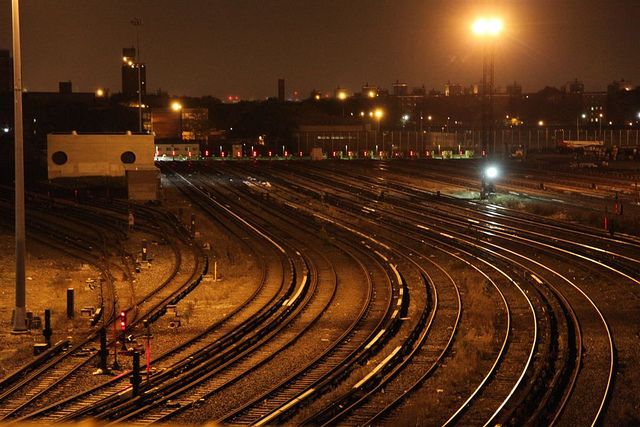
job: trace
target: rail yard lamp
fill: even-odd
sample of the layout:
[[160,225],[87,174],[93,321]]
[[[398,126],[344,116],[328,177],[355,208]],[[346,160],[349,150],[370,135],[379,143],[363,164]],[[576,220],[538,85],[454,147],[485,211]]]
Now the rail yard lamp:
[[491,165],[484,168],[482,175],[482,180],[481,199],[486,199],[491,193],[495,192],[495,182],[499,175],[499,170],[495,165]]
[[[481,93],[482,97],[482,147],[483,155],[487,155],[489,146],[493,138],[493,106],[494,78],[494,63],[495,41],[503,29],[503,23],[501,19],[496,17],[488,18],[482,17],[475,20],[472,25],[472,32],[483,40],[483,72]],[[503,155],[507,156],[507,148],[505,144]]]

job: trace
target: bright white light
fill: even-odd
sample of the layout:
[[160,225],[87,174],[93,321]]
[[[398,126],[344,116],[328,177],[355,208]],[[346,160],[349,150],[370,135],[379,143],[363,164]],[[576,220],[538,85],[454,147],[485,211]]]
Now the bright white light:
[[498,175],[498,169],[494,166],[490,166],[486,169],[485,173],[486,177],[490,179],[496,178]]
[[9,133],[10,129],[11,128],[5,127],[3,129],[4,134],[5,133]]
[[404,121],[408,121],[409,120],[409,116],[410,115],[406,114],[402,116],[402,118]]
[[492,36],[496,36],[502,31],[503,27],[503,23],[501,19],[497,18],[478,18],[472,25],[472,30],[476,35],[485,36],[485,35]]

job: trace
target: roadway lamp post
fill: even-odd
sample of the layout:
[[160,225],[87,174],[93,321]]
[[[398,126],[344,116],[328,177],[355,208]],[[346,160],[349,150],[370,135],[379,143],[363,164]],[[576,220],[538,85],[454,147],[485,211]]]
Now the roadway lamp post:
[[[484,155],[488,155],[488,149],[493,137],[493,103],[494,79],[494,62],[495,40],[502,31],[503,27],[503,22],[498,18],[478,18],[472,25],[472,32],[483,40],[483,66],[482,89],[482,149]],[[503,156],[506,156],[508,147],[505,143]]]
[[580,123],[580,118],[585,119],[587,114],[583,113],[582,114],[577,116],[576,121],[576,140],[579,141],[580,139],[580,133],[579,129]]
[[[376,136],[379,132],[380,134],[381,126],[381,119],[382,119],[384,115],[384,111],[382,109],[378,108],[373,112],[373,116],[376,118],[377,122],[377,129]],[[385,151],[384,142],[384,133],[382,136],[383,146],[382,151],[384,152]],[[376,138],[377,140],[377,135]]]
[[182,119],[182,113],[183,107],[181,103],[177,101],[173,101],[171,105],[171,109],[179,114],[179,133],[180,141],[182,141],[182,134],[183,130]]
[[342,116],[344,119],[345,115],[345,101],[347,100],[348,96],[347,92],[339,89],[337,93],[337,97],[341,104],[342,108]]
[[599,138],[602,140],[604,140],[602,133],[602,127],[603,115],[604,114],[600,113],[597,119],[599,126]]
[[25,212],[24,189],[24,169],[23,136],[22,91],[21,62],[19,4],[19,0],[12,0],[13,63],[14,83],[14,127],[15,149],[15,226],[16,288],[12,333],[19,334],[27,332],[26,319],[25,259],[26,248],[25,239]]

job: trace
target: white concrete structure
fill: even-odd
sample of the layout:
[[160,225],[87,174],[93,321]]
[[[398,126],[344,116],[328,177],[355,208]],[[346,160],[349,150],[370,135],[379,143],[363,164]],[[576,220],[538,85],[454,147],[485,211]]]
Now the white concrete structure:
[[49,179],[72,177],[108,176],[113,177],[124,177],[127,170],[145,170],[156,169],[154,165],[154,157],[155,151],[153,135],[116,134],[74,134],[48,134],[47,139],[47,147],[48,175]]

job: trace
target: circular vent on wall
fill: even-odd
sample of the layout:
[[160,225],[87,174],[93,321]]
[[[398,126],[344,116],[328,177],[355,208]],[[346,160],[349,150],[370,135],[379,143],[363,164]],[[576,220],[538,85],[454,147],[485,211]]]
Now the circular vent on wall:
[[135,154],[133,152],[129,151],[122,153],[121,157],[121,161],[126,164],[131,164],[135,162],[136,158]]
[[68,160],[68,157],[66,153],[62,151],[57,151],[52,154],[51,158],[53,162],[57,165],[61,165],[65,164]]

